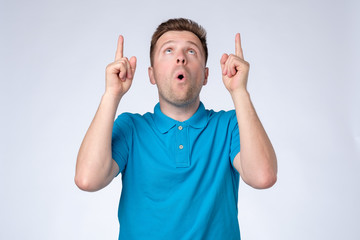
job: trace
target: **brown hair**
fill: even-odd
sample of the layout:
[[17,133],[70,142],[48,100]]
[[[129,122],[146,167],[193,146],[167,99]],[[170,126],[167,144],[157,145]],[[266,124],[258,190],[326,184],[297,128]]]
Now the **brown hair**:
[[159,38],[165,33],[169,31],[187,31],[191,32],[196,35],[199,39],[202,45],[204,51],[205,57],[205,64],[206,64],[208,56],[208,52],[206,40],[206,30],[201,26],[195,22],[189,19],[181,18],[173,18],[175,19],[170,19],[160,24],[154,33],[151,40],[150,52],[150,56],[151,66],[153,65],[153,52],[155,48],[155,46]]

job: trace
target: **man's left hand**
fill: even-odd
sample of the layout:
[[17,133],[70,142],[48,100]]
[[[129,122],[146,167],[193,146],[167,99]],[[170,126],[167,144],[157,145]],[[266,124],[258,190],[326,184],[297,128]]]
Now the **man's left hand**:
[[222,72],[222,76],[223,82],[225,86],[231,94],[238,91],[246,91],[247,85],[248,75],[250,66],[249,63],[244,60],[243,52],[241,46],[240,34],[238,32],[235,37],[235,54],[223,54],[220,61]]

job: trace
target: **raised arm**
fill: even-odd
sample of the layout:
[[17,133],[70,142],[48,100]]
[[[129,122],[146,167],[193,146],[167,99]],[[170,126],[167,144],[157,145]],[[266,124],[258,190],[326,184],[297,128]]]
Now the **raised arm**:
[[131,56],[130,60],[123,56],[123,48],[124,40],[122,36],[119,36],[117,48],[115,56],[115,61],[107,66],[106,71],[106,87],[99,106],[94,118],[83,140],[78,154],[76,166],[75,183],[81,189],[87,191],[96,191],[108,185],[117,174],[119,172],[119,168],[117,164],[112,158],[111,144],[113,123],[118,105],[122,97],[129,89],[132,83],[136,67],[136,58]]
[[245,61],[241,45],[240,34],[238,33],[235,38],[235,54],[223,54],[220,62],[223,76],[222,77],[225,86],[230,93],[234,103],[239,128],[241,149],[239,154],[234,158],[234,166],[239,172],[243,180],[249,185],[255,188],[261,189],[270,187],[276,182],[277,176],[277,161],[275,153],[271,143],[257,115],[247,90],[247,85],[249,69],[249,63]]

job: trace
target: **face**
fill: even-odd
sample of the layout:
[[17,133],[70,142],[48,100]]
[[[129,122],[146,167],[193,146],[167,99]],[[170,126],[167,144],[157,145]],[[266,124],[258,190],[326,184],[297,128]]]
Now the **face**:
[[151,83],[157,85],[159,93],[159,99],[161,104],[171,104],[179,107],[188,105],[199,100],[199,96],[202,86],[207,83],[208,72],[208,68],[205,67],[205,58],[203,49],[200,41],[196,35],[187,31],[169,31],[162,35],[158,40],[155,46],[153,60],[153,66],[149,68],[149,75]]

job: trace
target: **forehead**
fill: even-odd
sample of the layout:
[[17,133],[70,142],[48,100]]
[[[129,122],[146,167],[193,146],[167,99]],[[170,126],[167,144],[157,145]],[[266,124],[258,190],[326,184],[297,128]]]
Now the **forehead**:
[[188,43],[195,44],[199,49],[203,50],[202,47],[202,45],[199,38],[194,34],[192,32],[186,31],[169,31],[165,33],[157,40],[156,44],[156,48],[158,48],[169,42],[174,43]]

